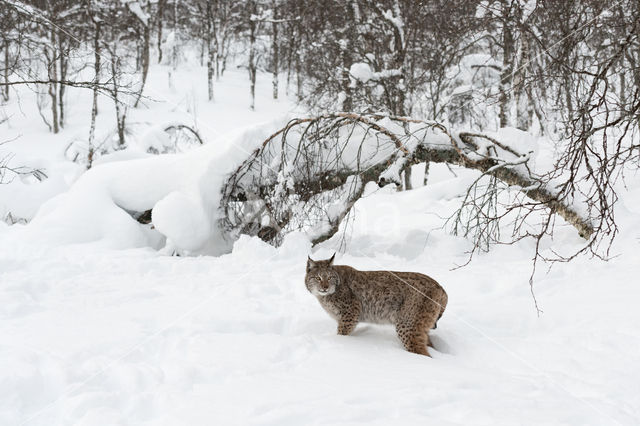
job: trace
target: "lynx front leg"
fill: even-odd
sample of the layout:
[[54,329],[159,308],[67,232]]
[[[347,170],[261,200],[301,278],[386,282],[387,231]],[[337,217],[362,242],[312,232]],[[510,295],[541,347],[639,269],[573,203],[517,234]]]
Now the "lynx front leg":
[[337,331],[339,335],[349,335],[355,328],[357,326],[360,313],[359,309],[353,308],[343,312],[343,313],[338,320],[338,326]]

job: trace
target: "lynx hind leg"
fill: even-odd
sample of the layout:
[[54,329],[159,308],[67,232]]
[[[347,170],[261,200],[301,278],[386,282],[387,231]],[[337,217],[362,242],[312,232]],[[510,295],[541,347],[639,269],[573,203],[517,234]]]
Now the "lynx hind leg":
[[426,348],[428,337],[426,331],[415,323],[415,321],[407,320],[401,320],[396,325],[396,331],[406,350],[413,353],[430,356]]
[[433,347],[429,338],[428,332],[436,323],[441,313],[441,306],[432,300],[426,300],[412,312],[408,312],[405,314],[413,314],[412,316],[406,315],[396,326],[397,332],[407,351],[424,355],[430,356],[427,349],[427,346]]

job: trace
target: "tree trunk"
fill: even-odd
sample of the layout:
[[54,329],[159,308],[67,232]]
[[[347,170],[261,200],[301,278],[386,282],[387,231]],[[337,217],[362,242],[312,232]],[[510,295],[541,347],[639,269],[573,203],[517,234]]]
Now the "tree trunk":
[[[64,40],[62,34],[58,33],[59,66],[60,80],[61,82],[66,80],[66,76],[68,68],[68,59],[66,56],[64,45]],[[59,83],[58,96],[58,103],[59,111],[58,115],[59,127],[62,128],[64,127],[64,115],[65,109],[64,104],[65,86],[63,83]]]
[[502,33],[503,63],[500,80],[499,109],[499,127],[506,127],[510,125],[511,121],[510,111],[511,103],[511,97],[509,94],[512,86],[512,82],[514,47],[514,39],[512,31],[509,25],[510,21],[509,11],[510,5],[503,0]]
[[162,47],[163,25],[163,21],[164,7],[167,0],[159,0],[158,3],[156,16],[157,16],[158,27],[157,36],[158,61],[159,65],[162,61],[163,54]]
[[[45,46],[44,51],[45,57],[47,61],[48,75],[50,82],[48,85],[48,92],[51,102],[52,126],[52,130],[55,135],[59,132],[58,111],[58,82],[57,64],[56,57],[56,47],[52,47],[51,52]],[[52,30],[51,35],[52,46],[56,46],[54,33]]]
[[[10,46],[9,41],[6,37],[4,40],[4,82],[7,83],[9,82],[9,52]],[[4,101],[9,101],[9,85],[7,84],[4,88],[3,93],[3,97]]]
[[410,165],[405,168],[404,173],[404,188],[405,190],[409,190],[413,189],[412,186],[411,179],[412,173],[412,169],[411,165]]
[[272,26],[272,66],[273,70],[272,71],[273,99],[278,99],[278,88],[279,59],[278,38],[278,23],[276,22],[278,14],[277,4],[277,0],[272,0],[273,19]]
[[[394,84],[393,88],[394,93],[393,100],[393,107],[392,112],[397,116],[405,116],[406,112],[405,103],[406,99],[405,76],[406,72],[405,65],[406,50],[405,41],[398,27],[394,24],[394,55],[393,68],[402,71],[399,77],[392,80]],[[395,5],[395,13],[399,15],[396,17],[402,20],[400,14],[400,9],[398,1],[396,0]]]
[[100,21],[94,21],[95,28],[94,37],[94,82],[93,95],[90,127],[88,141],[87,168],[91,168],[93,163],[95,148],[94,148],[96,120],[98,113],[98,92],[97,85],[99,81],[101,60],[100,51]]
[[565,77],[564,90],[563,90],[565,97],[565,107],[567,111],[567,117],[571,120],[574,114],[573,104],[572,100],[571,87],[572,87],[569,73],[566,71]]
[[[221,21],[217,27],[214,14],[213,26],[213,30],[212,34],[214,45],[214,55],[213,66],[215,67],[215,71],[216,81],[219,81],[220,75],[220,59],[221,49],[224,49],[224,39],[222,44],[220,41],[220,32],[224,27]],[[219,4],[217,10],[216,8],[216,13],[219,13],[219,9],[220,5]]]
[[224,54],[224,45],[223,43],[219,43],[218,36],[216,33],[215,40],[215,69],[216,81],[219,81],[221,75],[220,58],[221,54]]
[[622,105],[626,105],[626,84],[625,73],[621,72],[619,77],[620,79],[619,96],[619,100]]
[[423,186],[426,186],[428,183],[429,172],[430,166],[430,162],[428,161],[425,162],[423,181]]
[[144,25],[143,35],[142,58],[141,56],[142,68],[142,77],[141,86],[137,95],[136,100],[134,104],[134,108],[137,108],[138,105],[143,93],[147,78],[148,74],[150,58],[150,30],[148,25]]
[[221,50],[222,58],[222,65],[220,71],[220,76],[223,76],[226,69],[228,53],[228,46],[229,42],[228,37],[230,36],[226,33],[222,41],[222,52]]
[[[50,83],[49,86],[48,93],[51,99],[51,109],[52,115],[53,133],[55,134],[59,133],[58,110],[58,102],[57,83]],[[56,78],[55,72],[53,73],[51,78]]]
[[531,126],[531,121],[532,111],[531,107],[527,101],[527,97],[524,89],[526,81],[527,71],[530,67],[529,60],[529,46],[525,37],[521,37],[520,56],[518,63],[518,69],[515,70],[513,83],[514,87],[514,96],[516,107],[516,127],[521,130],[527,131]]
[[208,100],[213,102],[214,98],[214,84],[213,80],[215,72],[214,68],[215,58],[215,53],[211,45],[208,42],[208,50],[207,71],[208,93]]
[[98,115],[98,107],[97,103],[98,95],[98,90],[97,85],[100,79],[101,59],[100,47],[101,25],[99,21],[95,22],[94,43],[94,81],[95,85],[93,89],[93,106],[95,110],[95,114]]
[[296,97],[298,101],[303,101],[303,91],[302,68],[302,62],[300,56],[296,55],[295,65],[296,73]]
[[172,65],[172,70],[176,70],[177,65],[178,51],[178,45],[177,47],[178,41],[178,0],[174,0],[174,17],[173,25],[174,37],[172,49],[172,55],[171,59]]
[[[250,33],[249,61],[248,66],[250,82],[250,110],[255,111],[255,90],[257,66],[256,61],[256,39],[257,25],[256,21],[250,19],[249,23]],[[256,5],[255,1],[250,2],[251,14],[252,16],[257,14]]]
[[112,74],[111,78],[113,83],[112,88],[112,92],[115,108],[118,139],[118,144],[121,149],[125,146],[125,131],[126,109],[121,103],[119,96],[119,68],[117,52],[115,45],[111,54],[111,68]]
[[214,33],[215,29],[214,19],[211,0],[207,0],[205,15],[206,19],[205,40],[207,52],[207,75],[208,97],[209,102],[214,100],[214,84],[213,79],[215,71],[214,67],[216,60],[215,55],[216,57],[215,47],[213,44]]
[[342,111],[348,112],[353,110],[353,95],[351,86],[350,69],[353,62],[353,49],[357,46],[358,42],[357,36],[356,27],[360,22],[360,14],[358,9],[357,2],[349,2],[346,6],[346,15],[348,16],[350,23],[346,25],[343,31],[343,41],[340,46],[341,66],[341,81],[342,101],[339,107]]
[[293,67],[292,61],[294,46],[294,39],[293,34],[289,34],[289,41],[287,53],[287,67],[286,65],[287,73],[285,90],[287,95],[289,94],[290,84]]
[[342,62],[341,71],[342,99],[341,105],[339,105],[339,109],[342,111],[348,112],[353,110],[353,104],[352,93],[350,85],[350,78],[351,56],[346,46],[341,49],[341,56]]
[[87,169],[91,168],[94,156],[95,149],[94,146],[95,135],[96,119],[98,112],[97,96],[97,92],[94,91],[92,107],[91,114],[90,128],[89,133],[88,144],[87,165]]

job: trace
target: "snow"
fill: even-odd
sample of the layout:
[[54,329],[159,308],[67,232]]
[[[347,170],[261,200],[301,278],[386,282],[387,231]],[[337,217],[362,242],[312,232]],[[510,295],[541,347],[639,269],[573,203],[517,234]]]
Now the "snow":
[[350,73],[350,86],[355,87],[358,82],[364,84],[368,83],[370,81],[378,81],[384,79],[401,76],[403,71],[400,69],[395,69],[383,70],[376,72],[373,71],[369,64],[361,62],[357,62],[351,65],[349,73]]
[[[160,241],[165,240],[167,245],[183,253],[203,252],[209,254],[220,254],[228,251],[230,247],[218,226],[220,194],[225,177],[236,169],[242,160],[271,133],[286,123],[286,118],[250,130],[240,135],[229,149],[221,149],[216,143],[198,147],[185,154],[172,154],[120,161],[105,162],[97,165],[82,175],[68,191],[45,202],[38,213],[24,230],[25,236],[51,245],[101,241],[110,247],[123,248],[146,246],[156,247]],[[130,213],[141,213],[151,209],[154,229],[138,223]]]
[[156,126],[149,129],[147,131],[140,139],[139,146],[145,151],[152,149],[156,150],[158,152],[164,152],[166,146],[170,146],[170,142],[169,135],[163,130],[167,127],[163,125],[161,126]]
[[190,197],[184,193],[175,191],[170,193],[155,204],[152,211],[152,222],[157,230],[169,239],[168,245],[175,248],[190,251],[201,249],[211,237],[211,222],[207,216],[204,207],[198,198]]
[[384,70],[374,73],[373,77],[375,80],[388,79],[386,78],[398,77],[402,75],[402,70],[400,69],[386,69],[388,70]]
[[[186,67],[172,71],[172,87],[168,87],[167,74],[168,66],[151,66],[144,94],[150,98],[142,100],[140,108],[130,110],[128,117],[128,148],[95,158],[94,165],[148,158],[151,163],[155,157],[147,153],[148,148],[156,148],[160,153],[168,141],[164,129],[170,125],[183,124],[197,130],[206,144],[213,144],[222,150],[237,142],[237,138],[248,129],[261,123],[271,123],[295,110],[295,106],[285,100],[278,102],[271,100],[270,76],[262,74],[258,76],[256,99],[257,110],[247,115],[246,86],[246,71],[231,69],[227,70],[216,87],[216,103],[208,102],[206,92],[199,89],[206,86],[206,72],[199,66]],[[10,213],[15,218],[31,220],[44,202],[68,190],[86,169],[85,163],[77,164],[65,159],[65,151],[70,152],[69,145],[86,157],[87,149],[86,136],[89,132],[89,120],[85,120],[87,107],[91,102],[91,91],[69,88],[70,100],[66,109],[68,119],[63,132],[53,136],[40,120],[34,94],[25,88],[19,95],[20,101],[4,106],[4,113],[12,119],[0,126],[0,141],[13,140],[0,146],[0,158],[12,153],[11,166],[23,166],[42,170],[49,177],[41,182],[17,178],[8,185],[0,184],[0,222]],[[95,146],[107,146],[115,132],[115,115],[111,100],[100,98]],[[165,174],[160,163],[157,168],[158,177]],[[124,165],[133,173],[137,173],[134,167]],[[128,176],[133,181],[139,177]],[[88,217],[84,221],[90,222],[92,218]],[[256,141],[261,136],[256,132]],[[128,179],[122,179],[126,186]],[[67,221],[72,227],[74,221]]]
[[[285,101],[269,103],[269,76],[259,75],[257,112],[249,112],[245,102],[246,74],[229,72],[216,87],[216,104],[207,103],[203,68],[175,72],[175,92],[167,88],[166,68],[152,67],[148,84],[155,101],[131,112],[131,144],[127,149],[102,156],[90,171],[63,158],[67,143],[87,133],[87,126],[71,121],[61,135],[48,135],[26,93],[21,97],[25,114],[16,114],[1,130],[9,138],[19,130],[25,134],[17,141],[1,147],[16,153],[15,163],[45,169],[49,178],[41,183],[20,179],[0,187],[0,208],[32,220],[28,225],[0,226],[0,424],[54,425],[292,424],[436,424],[461,425],[564,424],[568,425],[637,424],[640,419],[640,378],[637,362],[640,345],[638,298],[640,206],[640,175],[629,172],[618,186],[617,220],[622,229],[607,262],[584,257],[548,270],[539,264],[534,290],[543,314],[536,315],[528,282],[534,246],[528,239],[481,254],[465,267],[471,242],[443,230],[443,220],[455,210],[466,187],[479,172],[436,164],[430,166],[429,185],[420,188],[421,176],[414,165],[414,190],[403,192],[370,183],[337,235],[313,249],[306,234],[291,233],[277,249],[252,236],[226,242],[215,239],[219,180],[282,122],[293,107]],[[426,273],[442,283],[449,295],[449,305],[433,334],[432,359],[405,352],[390,326],[360,324],[352,336],[337,336],[334,322],[307,291],[303,282],[306,257],[327,258],[337,250],[337,263],[364,269],[410,270]],[[184,153],[153,156],[145,152],[161,137],[164,123],[195,123],[206,144]],[[501,129],[491,135],[520,153],[531,152],[543,168],[552,154],[548,145],[515,129]],[[577,249],[584,242],[560,218],[554,240],[544,242],[543,252]],[[111,110],[102,103],[97,139],[110,135]],[[79,92],[68,117],[83,117],[91,98]],[[137,223],[130,214],[152,209],[154,227]],[[434,131],[429,144],[449,146],[447,137]],[[339,214],[345,200],[335,200],[328,213]]]
[[167,33],[166,38],[162,42],[161,46],[162,50],[165,54],[163,55],[162,64],[165,65],[172,65],[173,59],[174,54],[178,55],[177,61],[182,62],[181,59],[182,49],[174,49],[174,47],[180,38],[179,34],[176,30],[172,30]]
[[[357,203],[347,253],[339,253],[337,262],[365,269],[386,268],[426,272],[441,282],[449,294],[451,302],[433,335],[435,347],[432,360],[405,352],[390,326],[359,325],[353,336],[335,336],[335,325],[303,286],[304,265],[311,246],[302,234],[290,234],[278,250],[255,238],[244,237],[235,243],[232,253],[221,257],[170,257],[148,249],[112,250],[91,245],[63,246],[51,250],[16,239],[12,232],[0,231],[0,268],[3,286],[0,295],[0,332],[5,343],[1,348],[0,417],[2,424],[56,425],[61,424],[300,424],[312,417],[317,424],[353,423],[456,424],[635,424],[640,416],[636,353],[640,350],[638,324],[640,313],[636,310],[638,257],[627,249],[609,263],[584,259],[540,275],[535,290],[545,314],[537,318],[527,284],[530,244],[499,248],[461,269],[450,268],[465,261],[466,241],[437,229],[440,215],[450,210],[457,200],[441,197],[464,183],[464,170],[457,179],[442,166],[432,165],[435,184],[403,194],[369,185],[366,197]],[[313,258],[329,257],[338,246],[339,234],[312,253]],[[619,241],[618,249],[637,247],[636,232]],[[561,232],[562,244],[576,244],[568,232]],[[638,215],[625,217],[638,229]]]
[[537,0],[526,0],[523,5],[522,8],[522,19],[521,17],[522,22],[526,22],[531,14],[532,14],[537,7]]
[[146,26],[148,26],[149,16],[146,12],[143,11],[139,1],[132,0],[120,0],[125,3],[131,12],[135,14],[138,19]]
[[529,165],[533,170],[536,166],[536,159],[540,149],[538,139],[529,133],[516,128],[507,127],[498,129],[496,132],[486,132],[486,133],[502,143],[502,144],[523,155],[530,153],[530,158]]
[[373,72],[369,64],[364,63],[360,62],[355,62],[357,63],[352,64],[349,71],[350,75],[352,81],[351,82],[352,86],[355,86],[355,82],[366,83],[373,78]]
[[382,16],[394,26],[400,37],[401,46],[394,46],[398,50],[405,45],[404,34],[404,23],[402,19],[400,9],[399,2],[396,0],[394,3],[394,11],[389,10],[383,11]]

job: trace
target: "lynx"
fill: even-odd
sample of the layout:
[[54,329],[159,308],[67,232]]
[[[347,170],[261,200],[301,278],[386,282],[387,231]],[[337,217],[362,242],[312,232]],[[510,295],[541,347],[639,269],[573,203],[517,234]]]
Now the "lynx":
[[437,322],[444,312],[448,298],[443,288],[433,279],[423,274],[412,272],[370,271],[360,271],[348,266],[340,265],[333,265],[335,254],[330,259],[315,261],[308,257],[305,280],[306,287],[318,300],[321,305],[338,323],[337,332],[341,335],[349,335],[359,322],[364,322],[395,325],[396,331],[406,350],[415,353],[430,356],[426,346],[431,346],[428,334],[429,329],[436,328]]

